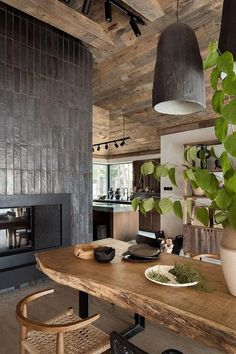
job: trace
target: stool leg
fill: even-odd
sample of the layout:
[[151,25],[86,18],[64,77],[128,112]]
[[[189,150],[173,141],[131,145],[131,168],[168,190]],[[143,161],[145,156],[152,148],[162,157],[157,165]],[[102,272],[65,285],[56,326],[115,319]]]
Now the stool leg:
[[64,340],[63,333],[58,333],[57,336],[56,352],[56,354],[64,354]]
[[[20,354],[26,354],[26,351],[24,345],[24,341],[27,335],[27,328],[23,326],[21,326],[20,331]],[[23,310],[22,312],[25,317],[27,317],[27,307],[28,306],[24,305]]]

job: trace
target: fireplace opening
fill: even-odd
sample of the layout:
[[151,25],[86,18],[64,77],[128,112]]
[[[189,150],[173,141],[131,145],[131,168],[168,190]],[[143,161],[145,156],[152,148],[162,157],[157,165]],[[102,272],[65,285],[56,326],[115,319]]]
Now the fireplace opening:
[[42,205],[27,207],[0,208],[0,257],[34,250],[35,251],[55,247],[60,247],[62,244],[62,204],[56,204],[54,205]]
[[71,245],[71,194],[42,194],[40,195],[14,195],[0,196],[0,289],[4,289],[12,286],[16,287],[21,284],[39,279],[44,275],[35,268],[35,252],[44,251],[48,249]]
[[29,251],[33,249],[32,231],[32,207],[18,207],[16,208],[0,208],[0,256],[4,256],[9,254],[22,252]]

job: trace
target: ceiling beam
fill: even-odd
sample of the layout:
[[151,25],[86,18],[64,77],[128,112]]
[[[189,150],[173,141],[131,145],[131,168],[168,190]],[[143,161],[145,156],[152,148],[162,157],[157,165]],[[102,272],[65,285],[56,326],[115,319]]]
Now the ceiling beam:
[[161,17],[165,14],[164,13],[162,9],[158,0],[123,0],[124,4],[125,3],[132,8],[141,15],[148,20],[152,22]]
[[57,0],[3,0],[3,2],[25,13],[51,25],[94,47],[101,49],[108,49],[114,44],[112,40],[99,24],[65,5]]

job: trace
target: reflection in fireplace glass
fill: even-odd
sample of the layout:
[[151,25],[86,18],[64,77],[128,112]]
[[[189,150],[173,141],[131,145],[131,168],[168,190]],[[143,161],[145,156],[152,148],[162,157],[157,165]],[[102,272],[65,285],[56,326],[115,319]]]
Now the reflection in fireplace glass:
[[33,246],[32,241],[31,227],[32,223],[32,208],[24,207],[20,207],[16,208],[12,208],[0,209],[0,256],[11,253],[16,253],[24,251],[31,250]]

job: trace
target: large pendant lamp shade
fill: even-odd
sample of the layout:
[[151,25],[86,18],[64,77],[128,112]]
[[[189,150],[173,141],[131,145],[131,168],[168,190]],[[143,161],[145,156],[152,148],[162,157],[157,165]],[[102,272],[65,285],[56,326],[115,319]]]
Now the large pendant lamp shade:
[[159,40],[157,50],[157,57],[154,76],[153,91],[153,107],[157,112],[174,115],[182,115],[189,114],[201,111],[205,109],[205,88],[202,61],[198,44],[194,31],[188,25],[177,22],[167,27],[162,33]]
[[219,41],[219,49],[222,54],[226,51],[230,51],[233,55],[235,60],[236,60],[236,0],[224,0],[223,7],[221,23],[221,27]]

